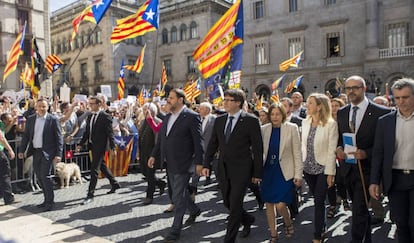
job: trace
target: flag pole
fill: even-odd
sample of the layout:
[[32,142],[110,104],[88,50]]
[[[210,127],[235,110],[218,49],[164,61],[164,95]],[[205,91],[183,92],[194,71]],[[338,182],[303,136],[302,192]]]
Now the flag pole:
[[155,73],[157,57],[158,43],[158,27],[156,30],[155,50],[153,65],[153,70],[152,74],[151,83],[150,89],[154,88],[153,87]]

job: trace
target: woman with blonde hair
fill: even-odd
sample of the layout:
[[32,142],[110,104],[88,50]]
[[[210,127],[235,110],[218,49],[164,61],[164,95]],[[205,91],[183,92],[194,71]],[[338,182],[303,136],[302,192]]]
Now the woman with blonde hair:
[[338,129],[336,121],[332,117],[330,100],[325,94],[313,93],[307,98],[307,118],[302,121],[302,155],[304,160],[303,165],[304,177],[314,198],[315,207],[314,208],[314,230],[313,243],[317,243],[322,242],[325,237],[325,199],[327,195],[327,190],[334,185],[334,178],[336,170],[335,160],[336,162],[336,147],[338,140]]
[[270,123],[263,125],[261,129],[264,149],[264,165],[261,186],[262,199],[266,204],[266,214],[271,236],[270,243],[278,241],[278,236],[276,220],[277,211],[281,215],[284,221],[286,238],[293,237],[294,229],[287,205],[292,202],[294,190],[294,186],[301,186],[302,180],[302,160],[300,148],[300,137],[297,125],[286,121],[287,113],[283,105],[279,103],[270,105],[268,116],[269,116]]

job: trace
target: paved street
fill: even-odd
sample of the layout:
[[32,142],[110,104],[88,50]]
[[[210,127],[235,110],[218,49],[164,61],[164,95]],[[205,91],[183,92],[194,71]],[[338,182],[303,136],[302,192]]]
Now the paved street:
[[[21,242],[119,242],[162,242],[163,238],[168,232],[169,227],[172,223],[172,214],[162,213],[168,207],[169,201],[167,193],[159,197],[157,192],[153,205],[142,206],[142,201],[145,197],[145,183],[140,174],[131,174],[125,177],[118,177],[122,187],[115,194],[105,195],[111,187],[106,179],[99,180],[94,202],[85,206],[80,204],[86,195],[88,183],[74,185],[67,189],[55,189],[55,196],[56,206],[54,211],[48,212],[43,212],[34,205],[40,204],[43,199],[42,193],[34,192],[16,195],[16,199],[21,202],[8,206],[0,205],[0,241]],[[227,214],[214,183],[206,187],[200,186],[196,200],[203,212],[197,219],[195,224],[190,227],[184,228],[179,242],[222,242],[225,232],[225,222]],[[312,230],[313,200],[305,196],[304,204],[300,208],[301,212],[294,222],[296,232],[292,239],[286,239],[280,230],[280,242],[310,242],[312,238]],[[256,242],[267,242],[269,235],[264,210],[258,210],[255,200],[249,193],[245,200],[245,207],[257,218],[250,235],[247,239],[238,239],[239,243]],[[329,237],[327,242],[350,242],[350,212],[345,212],[341,209],[333,220],[328,220]],[[373,228],[373,242],[387,243],[397,241],[392,239],[396,228],[389,223],[388,214],[384,224]],[[200,185],[204,184],[203,180]]]

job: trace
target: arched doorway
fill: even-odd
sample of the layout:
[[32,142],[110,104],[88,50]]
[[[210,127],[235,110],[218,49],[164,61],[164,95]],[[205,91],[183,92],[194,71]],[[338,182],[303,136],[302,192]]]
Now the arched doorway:
[[263,97],[266,101],[270,99],[271,94],[271,90],[270,90],[269,86],[268,86],[264,84],[261,84],[256,87],[255,92],[257,95],[257,97]]
[[338,87],[337,80],[335,79],[330,79],[330,80],[326,82],[324,89],[325,93],[326,94],[330,95],[333,98],[338,97],[340,95],[342,87]]

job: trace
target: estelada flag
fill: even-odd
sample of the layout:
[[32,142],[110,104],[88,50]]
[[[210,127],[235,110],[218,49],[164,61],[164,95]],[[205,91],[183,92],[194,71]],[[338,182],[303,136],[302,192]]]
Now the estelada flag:
[[133,148],[133,135],[128,135],[130,136],[114,136],[114,140],[116,145],[116,157],[112,157],[114,156],[110,153],[106,153],[105,160],[106,164],[111,170],[114,176],[126,176],[128,173],[128,168],[131,161],[131,156]]

